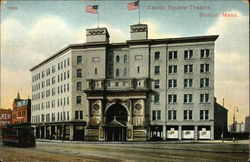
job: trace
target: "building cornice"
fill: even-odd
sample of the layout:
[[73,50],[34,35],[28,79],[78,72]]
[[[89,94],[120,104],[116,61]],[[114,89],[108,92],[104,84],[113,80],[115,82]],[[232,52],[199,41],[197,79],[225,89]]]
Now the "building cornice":
[[95,48],[96,47],[106,47],[108,46],[114,48],[124,47],[128,47],[132,45],[145,45],[164,44],[184,43],[198,42],[213,41],[215,41],[220,36],[218,35],[210,35],[206,36],[197,36],[189,37],[171,38],[155,39],[135,40],[127,40],[126,42],[116,43],[110,43],[103,41],[105,42],[95,42],[79,44],[71,44],[65,47],[56,53],[40,63],[30,69],[31,72],[35,70],[52,60],[60,56],[70,50],[75,49]]

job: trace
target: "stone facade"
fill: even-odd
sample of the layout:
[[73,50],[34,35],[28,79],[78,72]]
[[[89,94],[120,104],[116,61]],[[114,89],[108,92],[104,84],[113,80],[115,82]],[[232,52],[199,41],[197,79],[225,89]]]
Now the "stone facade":
[[[208,36],[160,39],[148,39],[148,29],[146,24],[137,24],[130,27],[131,40],[121,43],[109,43],[109,36],[107,28],[86,29],[87,43],[70,45],[31,69],[32,75],[32,121],[38,128],[37,137],[44,138],[48,127],[48,135],[51,136],[51,128],[55,139],[61,138],[60,133],[66,130],[67,139],[95,140],[104,141],[111,140],[143,141],[153,139],[214,139],[214,43],[218,36]],[[77,134],[84,134],[79,137]],[[63,118],[64,113],[67,117]],[[56,131],[59,127],[60,131]],[[75,130],[79,128],[81,131]]]

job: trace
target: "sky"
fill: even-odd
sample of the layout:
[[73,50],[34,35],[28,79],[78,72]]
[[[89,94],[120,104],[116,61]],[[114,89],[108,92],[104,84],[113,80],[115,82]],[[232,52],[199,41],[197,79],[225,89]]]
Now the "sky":
[[[70,44],[85,42],[85,30],[88,28],[94,28],[98,26],[98,15],[86,13],[85,10],[86,5],[99,5],[99,21],[100,27],[107,27],[111,37],[111,42],[123,42],[130,39],[129,30],[130,25],[137,24],[139,21],[138,10],[127,10],[127,4],[134,1],[127,1],[123,0],[117,1],[88,1],[84,0],[66,1],[33,1],[29,0],[23,1],[1,1],[1,103],[0,108],[11,108],[13,100],[19,91],[22,98],[27,98],[31,96],[31,74],[29,69],[55,53],[64,47]],[[140,0],[140,22],[148,24],[149,32],[149,38],[165,38],[195,36],[208,35],[220,35],[215,44],[215,96],[221,105],[223,97],[225,100],[225,106],[229,111],[229,121],[231,124],[234,107],[238,107],[239,112],[236,112],[236,118],[238,122],[244,122],[245,116],[249,114],[249,16],[249,4],[247,0],[230,1],[224,0],[204,0],[188,1],[184,0],[152,1]],[[226,16],[226,13],[234,16],[230,17]],[[211,15],[205,17],[201,15]]]

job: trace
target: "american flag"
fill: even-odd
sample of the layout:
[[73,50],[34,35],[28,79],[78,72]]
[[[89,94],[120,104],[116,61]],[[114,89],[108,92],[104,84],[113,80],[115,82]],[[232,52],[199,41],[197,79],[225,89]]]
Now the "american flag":
[[137,2],[132,2],[128,3],[128,10],[134,10],[139,8],[139,0],[135,1]]
[[99,5],[87,5],[85,9],[86,12],[94,14],[97,14],[98,6]]

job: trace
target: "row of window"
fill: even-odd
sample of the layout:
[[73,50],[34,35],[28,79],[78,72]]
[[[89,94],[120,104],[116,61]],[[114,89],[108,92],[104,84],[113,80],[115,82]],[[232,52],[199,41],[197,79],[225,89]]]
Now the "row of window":
[[[52,96],[56,95],[56,89],[54,86],[54,88],[46,90],[47,91],[42,91],[41,93],[37,93],[32,95],[32,100],[37,100],[41,98],[50,97],[50,95]],[[61,85],[57,87],[57,94],[59,94],[63,93],[68,92],[70,88],[69,87],[69,83],[63,85]]]
[[38,104],[36,104],[32,105],[31,110],[34,111],[42,109],[42,111],[45,107],[47,109],[51,108],[55,108],[57,104],[57,107],[68,105],[70,104],[70,102],[69,97],[65,97],[63,98],[57,99],[57,103],[56,105],[56,100],[53,100],[45,102],[45,105],[44,103]]
[[[69,66],[70,66],[70,58],[66,58],[68,59],[64,59],[64,61],[62,61],[59,63],[58,63],[57,67],[58,71],[61,69],[63,69]],[[43,71],[42,72],[37,74],[32,77],[32,82],[34,82],[40,79],[45,77],[45,70]],[[46,71],[46,76],[48,76],[52,73],[55,73],[56,71],[56,65],[54,65],[50,68],[47,68]]]
[[[204,63],[206,64],[200,64],[200,71],[201,73],[210,72],[210,64]],[[190,65],[184,65],[184,73],[191,73],[195,72],[193,71],[194,67],[193,69],[193,64],[188,64]],[[168,68],[168,73],[171,74],[176,74],[177,72],[177,65],[170,65]],[[160,67],[155,66],[155,74],[159,74],[160,72]]]
[[[206,58],[210,58],[210,50],[208,49],[201,49],[200,52],[200,57],[201,59]],[[193,50],[185,50],[184,53],[184,59],[190,59],[194,58],[193,52],[194,54]],[[169,51],[169,60],[174,60],[178,58],[177,55],[177,51]],[[159,60],[160,58],[159,54],[160,55],[161,54],[155,53],[155,60]]]
[[[69,111],[65,111],[65,112],[50,113],[38,115],[33,115],[31,121],[32,119],[32,123],[47,122],[64,121],[69,121]],[[79,110],[81,111],[76,110],[78,111],[75,111],[75,120],[82,120],[83,118],[83,111]],[[41,115],[41,119],[40,117]]]
[[[191,110],[184,110],[183,113],[183,119],[186,120],[192,120],[193,118],[193,111]],[[153,121],[157,120],[161,120],[161,110],[153,110],[152,113],[152,119]],[[168,110],[168,120],[177,120],[177,110]],[[200,110],[200,120],[208,120],[209,118],[209,110]]]
[[[201,49],[200,52],[200,58],[210,58],[210,50],[208,49]],[[193,54],[194,53],[193,50],[185,50],[184,53],[184,59],[192,59],[194,57]],[[177,59],[177,51],[169,51],[169,60]],[[154,59],[156,60],[160,60],[161,58],[161,53],[158,51],[154,53]],[[141,55],[136,55],[135,58],[135,60],[143,60],[143,56]],[[125,55],[124,56],[123,62],[126,63],[128,62],[128,57],[129,56]],[[116,63],[119,63],[120,61],[121,60],[119,55],[117,55],[116,58]],[[109,60],[111,61],[109,62],[112,62],[112,58],[114,57],[110,56]]]
[[[209,98],[210,98],[208,93],[204,93],[206,94],[200,94],[200,103],[207,103],[209,102]],[[169,94],[168,97],[168,103],[174,104],[177,103],[177,94]],[[187,103],[193,103],[193,94],[184,94],[184,101],[182,102]],[[154,103],[157,104],[160,102],[160,96],[161,95],[157,94],[155,95],[154,96]]]
[[[41,82],[41,84],[39,83],[35,85],[32,86],[32,91],[35,91],[40,89],[40,84],[42,89],[43,88],[45,87],[45,83],[46,83],[46,87],[51,86],[49,85],[54,85],[56,82],[56,76],[54,76],[50,79],[47,79],[46,82],[44,81]],[[57,76],[57,82],[59,83],[60,81],[64,81],[70,78],[70,76],[69,71],[62,73]]]

